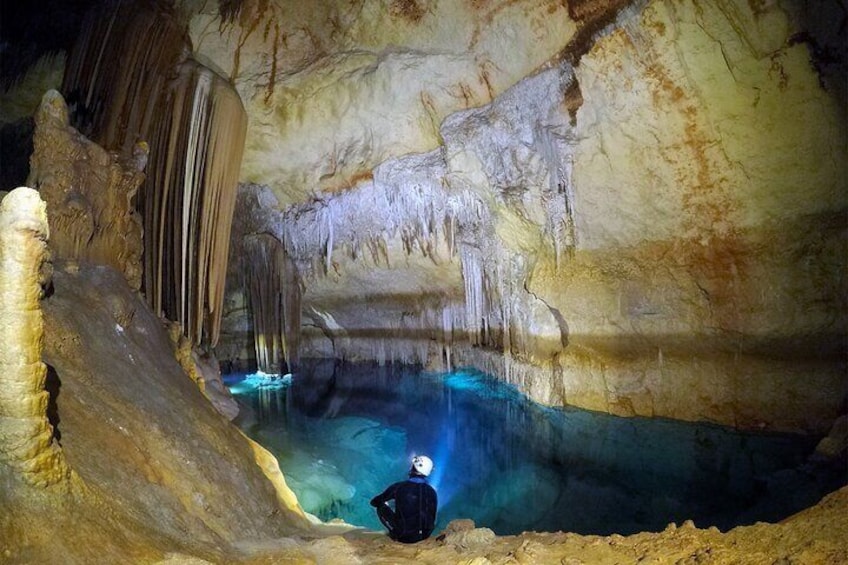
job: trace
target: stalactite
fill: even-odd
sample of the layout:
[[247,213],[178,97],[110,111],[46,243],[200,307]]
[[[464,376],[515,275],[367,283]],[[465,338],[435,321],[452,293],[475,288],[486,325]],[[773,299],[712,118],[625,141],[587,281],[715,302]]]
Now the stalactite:
[[181,324],[195,344],[205,339],[213,346],[218,340],[230,231],[246,127],[246,116],[239,97],[228,83],[205,67],[190,61],[181,65],[177,79],[173,81],[168,93],[166,110],[152,139],[155,155],[147,181],[143,187],[141,201],[146,235],[145,290],[148,300],[156,311]]
[[444,306],[442,309],[442,335],[440,341],[443,347],[446,370],[451,372],[452,368],[452,361],[451,357],[453,340],[453,325],[454,327],[452,309],[448,306]]
[[513,303],[513,287],[515,280],[511,277],[513,274],[504,263],[499,261],[497,264],[497,270],[498,294],[500,298],[500,308],[503,338],[502,345],[505,356],[510,357],[512,349],[512,343],[511,326],[512,314],[511,310]]
[[559,133],[552,127],[538,129],[535,144],[548,169],[548,186],[542,189],[541,197],[545,205],[546,221],[545,230],[554,248],[556,267],[560,265],[563,254],[571,256],[576,245],[576,239],[573,204],[574,200],[572,181],[573,158],[571,151],[574,144],[566,135]]
[[[346,192],[324,195],[322,199],[292,207],[283,214],[281,231],[288,250],[307,278],[335,272],[332,256],[342,250],[355,261],[365,254],[377,265],[380,247],[390,238],[399,243],[406,254],[421,254],[437,263],[459,259],[465,299],[458,318],[451,318],[450,337],[445,329],[448,318],[432,317],[424,305],[415,306],[422,322],[416,332],[433,332],[430,338],[442,344],[442,358],[452,357],[453,334],[475,346],[500,352],[523,362],[531,343],[522,327],[527,315],[521,309],[532,300],[524,286],[531,266],[495,231],[497,206],[535,224],[554,253],[557,266],[574,251],[576,239],[571,181],[573,127],[556,109],[575,78],[571,67],[566,65],[526,80],[489,106],[449,117],[441,127],[445,144],[475,155],[486,177],[484,182],[450,174],[445,148],[424,154],[407,156],[385,162],[374,170],[372,180]],[[374,356],[383,362],[393,357],[422,359],[423,349],[411,350],[401,338],[375,344]],[[401,335],[409,328],[385,322]],[[512,371],[509,359],[505,371]]]
[[245,286],[253,319],[254,341],[255,352],[258,369],[266,373],[274,374],[279,372],[279,360],[281,356],[281,350],[278,313],[279,309],[280,281],[274,270],[279,267],[280,244],[273,246],[265,242],[265,238],[271,236],[258,236],[244,240],[243,262],[245,277]]
[[484,287],[485,283],[480,250],[471,246],[465,245],[460,248],[460,254],[465,294],[465,327],[469,335],[470,342],[475,345],[480,345],[483,341],[483,321],[486,316],[485,309],[485,298]]
[[109,2],[101,9],[91,11],[86,17],[78,39],[69,58],[62,87],[72,111],[72,122],[81,132],[108,149],[130,152],[137,141],[146,139],[160,111],[161,100],[159,93],[164,91],[174,67],[190,53],[188,37],[183,28],[172,15],[165,13],[153,2]]
[[150,155],[147,178],[139,191],[138,206],[143,218],[145,240],[143,292],[155,311],[178,323],[195,345],[204,342],[214,346],[218,339],[231,223],[246,131],[246,115],[239,96],[228,81],[189,57],[191,50],[186,31],[169,10],[156,2],[128,3],[110,3],[90,14],[67,68],[63,89],[69,93],[74,103],[74,123],[108,148],[128,152],[141,140],[149,141]]
[[299,365],[299,357],[301,322],[301,311],[302,291],[297,270],[293,262],[286,253],[284,260],[281,276],[283,280],[283,291],[281,300],[282,340],[282,349],[283,357],[287,364],[290,372]]
[[[456,232],[475,226],[484,220],[486,206],[471,190],[449,191],[444,188],[444,167],[439,150],[427,154],[408,156],[376,168],[373,180],[355,190],[332,195],[321,200],[290,207],[283,216],[282,239],[286,242],[287,250],[304,274],[313,273],[315,257],[321,257],[320,272],[331,273],[333,249],[346,246],[352,257],[362,256],[364,247],[376,265],[381,255],[388,264],[387,240],[399,236],[407,253],[420,253],[438,262],[441,241],[450,255],[456,251]],[[407,165],[417,172],[398,174]]]
[[490,222],[488,209],[474,190],[446,189],[444,158],[440,150],[426,154],[409,156],[386,163],[376,170],[372,181],[350,191],[329,196],[321,200],[291,207],[282,215],[280,230],[288,252],[306,278],[333,273],[332,255],[342,249],[353,259],[368,257],[375,265],[383,262],[389,267],[389,239],[398,238],[407,254],[421,254],[437,263],[458,256],[461,262],[466,288],[466,308],[444,305],[444,296],[436,307],[427,301],[417,307],[418,321],[414,326],[385,320],[390,328],[377,328],[399,336],[388,339],[351,339],[351,346],[364,356],[382,363],[397,361],[426,364],[431,361],[430,341],[434,340],[441,345],[441,356],[448,367],[451,363],[451,346],[455,332],[461,333],[466,329],[476,344],[484,345],[489,324],[497,324],[501,314],[488,313],[487,290],[480,251],[476,262],[467,256],[474,248],[460,242],[473,238],[471,234]]
[[299,362],[299,351],[301,316],[301,290],[296,268],[279,240],[268,234],[257,234],[244,239],[243,267],[245,275],[245,285],[253,318],[253,326],[256,358],[259,369],[267,373],[274,374],[293,371]]

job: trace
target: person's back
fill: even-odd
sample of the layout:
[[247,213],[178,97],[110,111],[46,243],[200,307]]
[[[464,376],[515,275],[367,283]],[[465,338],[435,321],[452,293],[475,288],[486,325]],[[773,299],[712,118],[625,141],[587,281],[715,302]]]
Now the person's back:
[[395,532],[397,541],[414,542],[427,538],[433,531],[435,524],[437,497],[435,490],[421,477],[412,477],[406,481],[400,483],[395,495],[396,528]]
[[[414,458],[409,479],[393,484],[382,493],[371,500],[371,505],[376,507],[381,521],[387,528],[392,539],[406,543],[414,543],[429,537],[435,526],[436,513],[438,501],[435,489],[427,483],[426,477],[432,469],[432,462],[424,456]],[[388,505],[389,500],[395,500],[394,512]]]

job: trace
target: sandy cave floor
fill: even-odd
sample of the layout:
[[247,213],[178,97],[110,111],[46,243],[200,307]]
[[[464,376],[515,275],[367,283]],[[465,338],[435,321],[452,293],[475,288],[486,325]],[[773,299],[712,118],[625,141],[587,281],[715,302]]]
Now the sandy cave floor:
[[[388,564],[418,563],[483,565],[488,564],[648,564],[759,564],[778,565],[801,564],[848,564],[848,486],[827,496],[818,505],[777,524],[760,523],[736,528],[724,534],[715,528],[699,529],[690,522],[669,526],[662,532],[630,535],[586,536],[569,533],[526,533],[516,536],[494,536],[488,529],[474,529],[470,523],[453,522],[445,531],[419,544],[407,545],[396,543],[381,535],[357,533],[323,538],[304,543],[288,539],[241,545],[246,564],[300,563],[339,564],[343,563]],[[173,563],[195,561],[187,556],[172,555],[167,561]]]

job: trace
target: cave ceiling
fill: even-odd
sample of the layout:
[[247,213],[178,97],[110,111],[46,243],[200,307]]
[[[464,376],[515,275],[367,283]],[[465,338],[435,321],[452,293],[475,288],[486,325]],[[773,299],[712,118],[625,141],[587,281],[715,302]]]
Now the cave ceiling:
[[506,89],[548,63],[569,44],[579,26],[559,0],[497,1],[447,1],[425,0],[298,2],[279,0],[271,2],[242,2],[234,13],[222,16],[218,6],[211,3],[191,17],[189,26],[195,52],[233,79],[251,118],[241,180],[272,186],[282,207],[324,194],[345,190],[371,178],[373,167],[395,156],[431,151],[442,143],[438,126],[451,113],[488,104]]

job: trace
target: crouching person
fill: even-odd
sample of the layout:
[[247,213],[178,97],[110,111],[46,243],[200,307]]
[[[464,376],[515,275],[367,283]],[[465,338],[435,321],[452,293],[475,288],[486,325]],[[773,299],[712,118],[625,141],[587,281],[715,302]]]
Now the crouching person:
[[[435,526],[437,505],[437,494],[434,488],[426,481],[433,468],[433,463],[427,456],[415,456],[412,461],[408,479],[391,485],[382,493],[371,500],[370,504],[376,508],[380,520],[387,529],[391,539],[404,543],[414,543],[429,538]],[[394,510],[388,503],[394,500]]]

